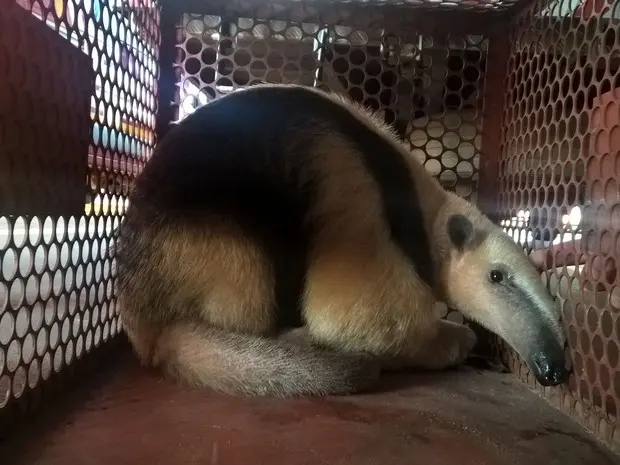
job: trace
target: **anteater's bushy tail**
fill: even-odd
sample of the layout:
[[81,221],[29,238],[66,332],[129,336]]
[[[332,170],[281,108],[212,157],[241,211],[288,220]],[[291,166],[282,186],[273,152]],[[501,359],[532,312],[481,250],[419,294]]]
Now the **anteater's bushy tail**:
[[158,338],[153,356],[154,362],[168,374],[190,386],[205,387],[228,394],[251,396],[272,396],[283,397],[296,396],[349,394],[370,388],[378,379],[380,369],[378,361],[360,356],[345,354],[313,346],[308,341],[283,338],[265,338],[247,334],[233,333],[194,324],[176,323],[165,328]]

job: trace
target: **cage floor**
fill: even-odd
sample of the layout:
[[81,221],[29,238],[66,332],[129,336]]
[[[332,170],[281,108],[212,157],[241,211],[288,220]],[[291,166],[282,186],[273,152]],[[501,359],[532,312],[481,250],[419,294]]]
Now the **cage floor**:
[[512,375],[479,370],[470,367],[444,373],[389,376],[376,393],[339,398],[282,400],[241,400],[180,388],[152,373],[141,370],[129,355],[110,371],[103,371],[70,395],[71,399],[48,410],[36,424],[29,425],[25,434],[19,434],[0,450],[3,465],[64,465],[68,463],[84,465],[190,465],[194,464],[267,465],[331,464],[512,465],[523,464],[606,465],[620,462],[586,432],[514,379]]

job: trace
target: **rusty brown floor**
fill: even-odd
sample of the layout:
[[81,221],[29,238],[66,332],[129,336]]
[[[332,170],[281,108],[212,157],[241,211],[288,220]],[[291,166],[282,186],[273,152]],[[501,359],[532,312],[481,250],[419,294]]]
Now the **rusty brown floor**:
[[62,413],[42,417],[28,435],[11,439],[0,452],[1,465],[180,465],[207,464],[230,465],[370,464],[471,465],[604,465],[620,463],[584,431],[520,384],[510,375],[467,368],[439,374],[421,374],[387,377],[379,393],[337,398],[290,400],[239,400],[180,388],[138,368],[129,355],[113,372],[101,374],[87,393],[73,393],[72,408],[63,407]]

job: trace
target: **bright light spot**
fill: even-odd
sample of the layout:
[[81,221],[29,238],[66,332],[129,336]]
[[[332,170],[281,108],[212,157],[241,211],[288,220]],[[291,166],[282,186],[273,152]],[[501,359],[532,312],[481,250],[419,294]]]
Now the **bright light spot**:
[[181,87],[180,94],[182,104],[179,109],[179,119],[183,119],[195,111],[199,107],[208,103],[207,93],[201,91],[199,87],[193,84],[190,80],[186,80]]
[[216,85],[216,88],[218,92],[222,93],[226,93],[231,92],[235,90],[233,86],[220,85]]
[[567,229],[574,231],[578,228],[581,222],[582,216],[581,208],[578,206],[574,206],[567,215],[562,215],[562,222],[563,226],[567,227]]
[[526,226],[529,219],[529,215],[519,216],[520,215],[511,218],[509,222],[511,226],[518,227],[522,228]]
[[569,214],[569,222],[574,229],[575,229],[580,225],[582,218],[582,214],[580,206],[576,206],[571,209],[571,210]]
[[531,232],[527,230],[522,229],[520,231],[518,243],[522,244],[529,243],[533,238],[533,236]]
[[556,236],[552,242],[553,245],[557,245],[573,241],[578,241],[581,239],[582,235],[581,233],[577,233],[573,234],[572,232],[567,232],[569,233],[558,234],[560,235]]
[[61,18],[63,14],[64,8],[64,0],[55,0],[54,4],[55,6],[55,10],[58,17],[59,18]]

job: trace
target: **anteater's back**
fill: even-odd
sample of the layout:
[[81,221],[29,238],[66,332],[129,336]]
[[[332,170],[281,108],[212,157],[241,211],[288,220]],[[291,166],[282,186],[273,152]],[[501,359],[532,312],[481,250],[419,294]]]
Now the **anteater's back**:
[[[300,298],[302,294],[310,244],[315,242],[317,231],[333,229],[332,234],[345,234],[344,229],[375,232],[378,220],[367,213],[383,209],[389,218],[394,198],[406,198],[411,185],[403,159],[396,153],[390,155],[384,135],[370,129],[369,122],[356,118],[349,108],[314,91],[298,87],[263,86],[231,94],[199,109],[166,135],[136,181],[119,239],[117,256],[119,299],[123,324],[143,362],[163,366],[169,372],[190,382],[230,392],[271,393],[319,393],[352,391],[377,374],[360,360],[257,337],[271,334],[278,328],[301,325]],[[383,173],[388,179],[379,181],[368,172]],[[379,193],[376,187],[389,185],[392,191]]]
[[[175,128],[163,139],[136,182],[123,228],[125,251],[119,254],[120,281],[135,274],[155,280],[160,279],[165,258],[150,264],[161,254],[170,255],[171,242],[179,243],[182,238],[178,233],[189,234],[197,241],[207,241],[206,233],[240,235],[275,268],[273,280],[283,289],[279,292],[284,323],[298,322],[298,312],[295,304],[301,283],[306,234],[302,225],[304,216],[316,194],[316,180],[304,166],[313,144],[312,134],[307,128],[312,124],[308,115],[294,116],[294,102],[285,90],[266,99],[254,92],[230,95],[201,108]],[[220,268],[216,263],[193,253],[185,260],[180,252],[171,257],[175,280],[193,280],[183,272],[194,273],[197,267]],[[168,299],[178,296],[186,286],[176,281],[174,289],[162,282],[156,282],[149,290],[150,299],[157,299],[160,305],[170,305]],[[202,305],[204,288],[182,296],[189,301],[182,304],[194,307]],[[149,308],[149,317],[160,318],[158,313]]]

